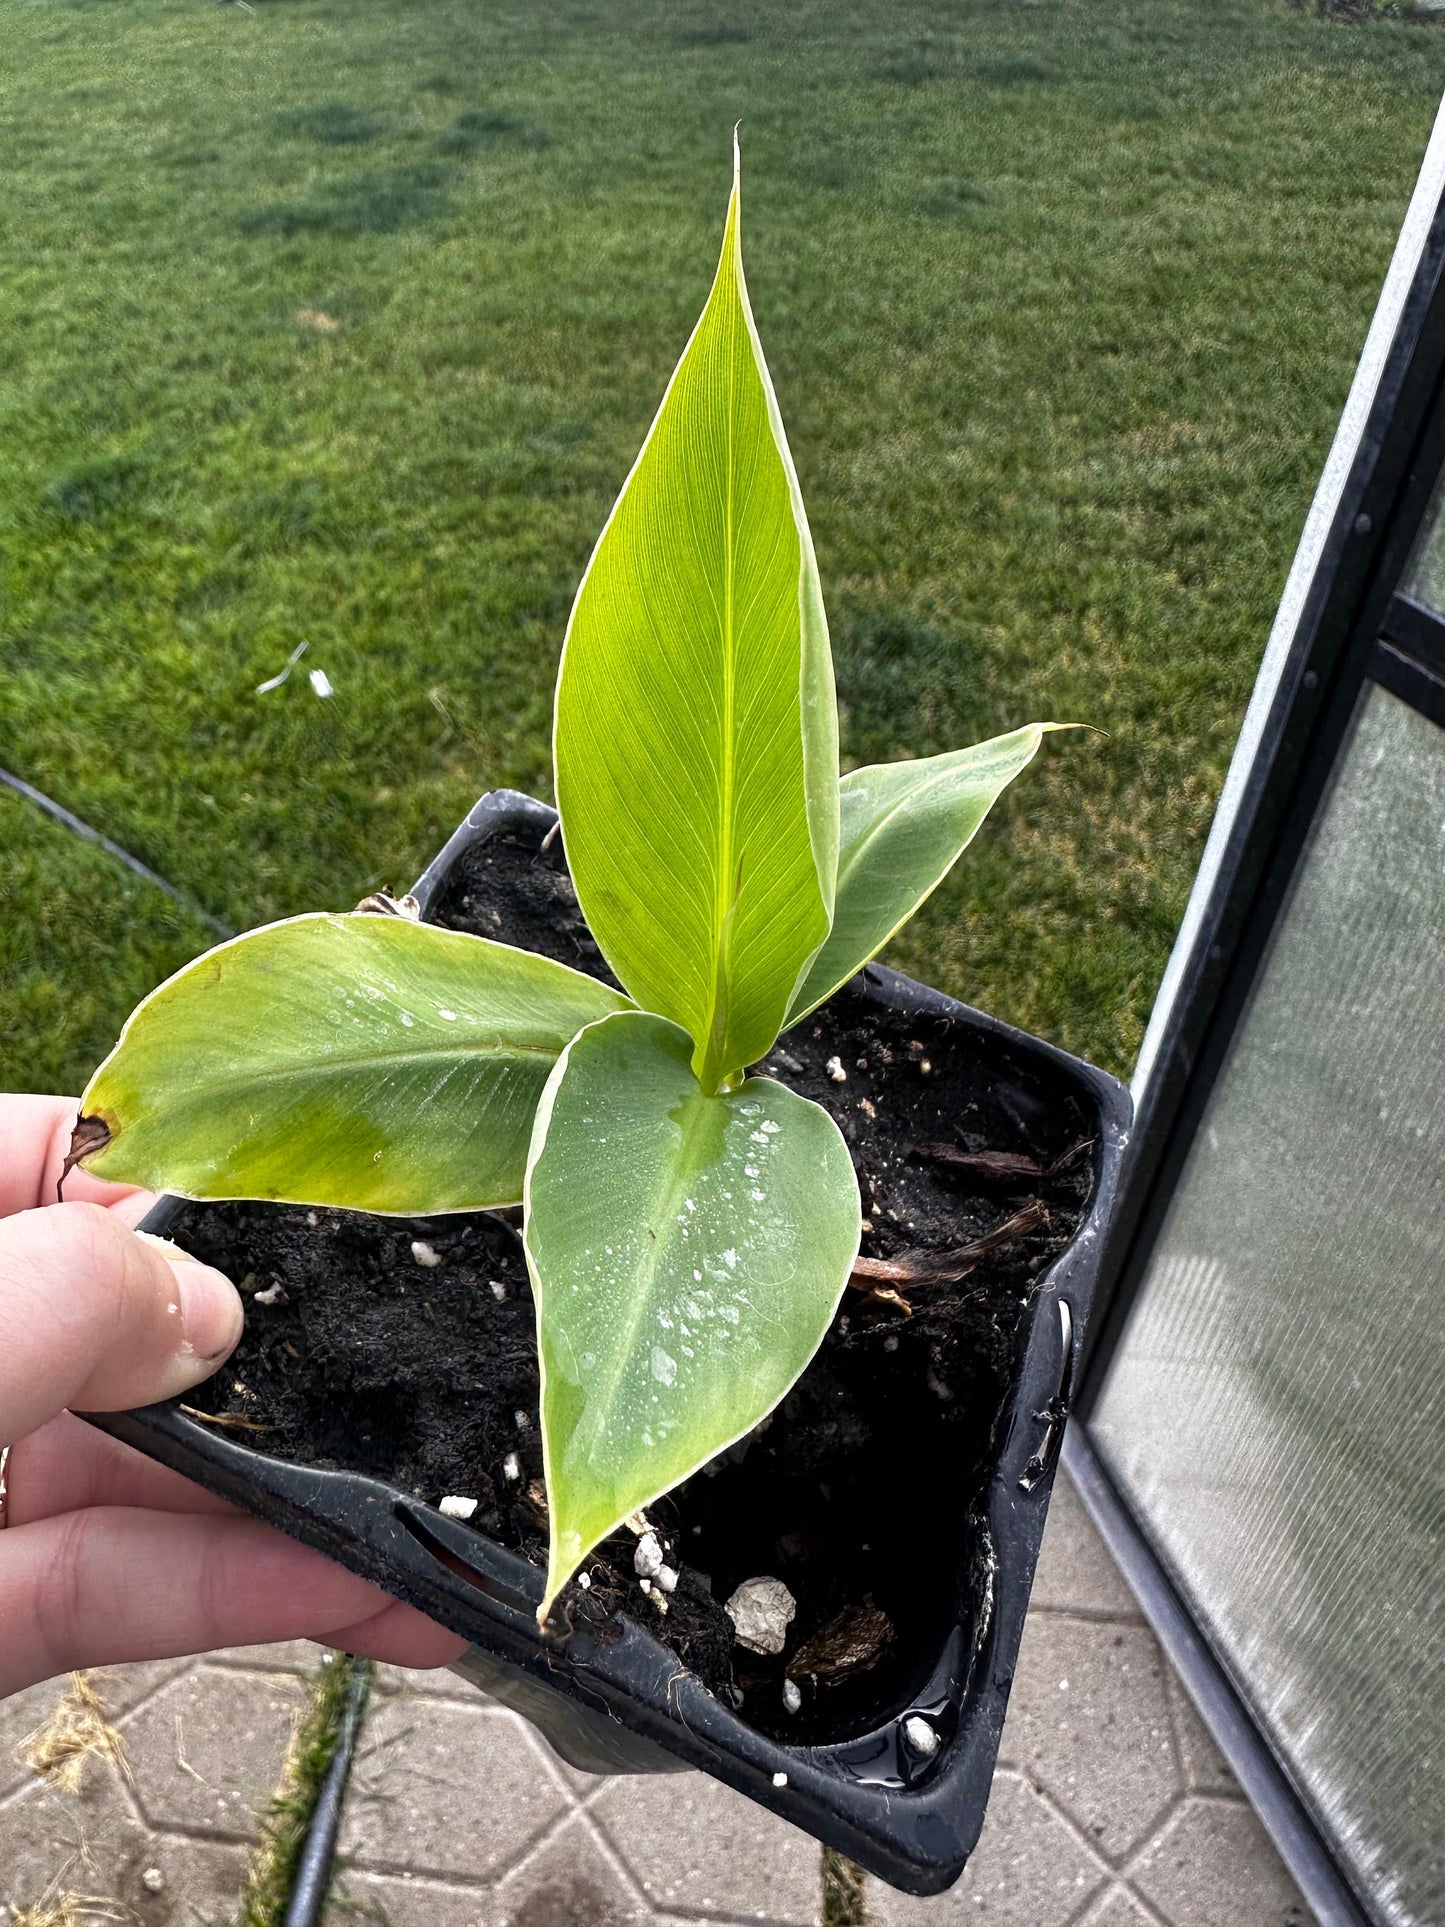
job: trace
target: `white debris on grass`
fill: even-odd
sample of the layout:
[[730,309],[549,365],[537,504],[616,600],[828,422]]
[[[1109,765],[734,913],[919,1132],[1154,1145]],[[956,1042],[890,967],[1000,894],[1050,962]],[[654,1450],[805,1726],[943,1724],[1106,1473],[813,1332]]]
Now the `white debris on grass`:
[[442,1262],[441,1256],[430,1243],[420,1240],[413,1240],[410,1247],[412,1257],[415,1263],[426,1268],[438,1267]]
[[760,1576],[742,1581],[724,1607],[734,1624],[737,1643],[752,1651],[769,1655],[779,1654],[785,1646],[788,1628],[796,1612],[795,1600],[785,1585],[774,1577]]
[[256,694],[266,693],[283,685],[288,679],[294,667],[309,646],[309,642],[304,640],[295,647],[281,671],[257,685],[255,689]]
[[[288,681],[292,671],[309,646],[309,641],[303,640],[294,648],[282,669],[256,686],[255,694],[264,694],[280,687]],[[323,699],[330,698],[334,692],[332,683],[323,669],[312,669],[309,673],[310,686],[317,697]]]
[[469,1520],[477,1510],[478,1502],[477,1498],[458,1495],[448,1495],[441,1498],[438,1510],[443,1516],[461,1520]]

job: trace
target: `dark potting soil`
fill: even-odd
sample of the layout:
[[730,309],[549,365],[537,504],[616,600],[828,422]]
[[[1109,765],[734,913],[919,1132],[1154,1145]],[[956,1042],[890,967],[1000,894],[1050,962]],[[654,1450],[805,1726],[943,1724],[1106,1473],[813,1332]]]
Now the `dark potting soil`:
[[[634,1537],[624,1530],[592,1554],[557,1609],[573,1622],[625,1610],[760,1729],[782,1740],[823,1743],[855,1736],[905,1707],[926,1680],[953,1625],[982,1611],[981,1507],[995,1431],[1020,1359],[1025,1308],[1040,1276],[1071,1240],[1090,1198],[1096,1169],[1086,1115],[1068,1084],[998,1040],[887,1010],[854,983],[780,1041],[760,1068],[831,1111],[851,1148],[866,1212],[862,1255],[926,1273],[929,1258],[1002,1230],[1001,1241],[960,1278],[863,1279],[850,1288],[818,1355],[783,1404],[752,1434],[648,1511],[679,1580],[664,1616],[633,1574]],[[231,1361],[191,1402],[236,1424],[228,1436],[282,1459],[365,1472],[433,1504],[450,1494],[478,1500],[471,1524],[543,1566],[547,1542],[532,1298],[518,1231],[503,1213],[402,1220],[277,1205],[188,1205],[171,1235],[236,1278],[247,1298],[246,1334]],[[468,852],[433,909],[434,921],[535,949],[604,978],[609,974],[578,910],[559,841],[527,826]],[[784,1654],[768,1658],[738,1645],[724,1604],[743,1580],[780,1578],[798,1602]],[[802,1705],[788,1711],[783,1680],[795,1681]]]

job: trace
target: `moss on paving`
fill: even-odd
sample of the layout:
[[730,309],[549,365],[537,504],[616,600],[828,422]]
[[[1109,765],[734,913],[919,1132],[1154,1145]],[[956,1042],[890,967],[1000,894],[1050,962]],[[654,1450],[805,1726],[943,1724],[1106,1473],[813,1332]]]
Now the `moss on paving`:
[[857,1865],[832,1849],[825,1848],[822,1855],[823,1927],[868,1927],[865,1893],[865,1875]]
[[[742,115],[752,293],[811,511],[835,638],[848,760],[927,752],[1039,717],[1087,719],[1108,734],[1056,739],[901,946],[897,962],[1121,1070],[1129,1065],[1176,925],[1271,616],[1445,81],[1445,34],[1403,19],[1353,28],[1271,0],[887,0],[671,0],[345,0],[209,8],[187,0],[112,0],[104,9],[12,0],[0,86],[0,161],[6,182],[0,310],[0,761],[60,798],[235,927],[408,881],[484,786],[548,787],[550,687],[573,588],[708,285],[726,191],[729,128]],[[79,1083],[147,981],[202,939],[162,906],[117,896],[84,851],[40,854],[12,804],[0,820],[30,882],[5,881],[0,1084]],[[303,637],[337,693],[320,702],[302,673],[264,698],[252,693]]]
[[261,1840],[255,1849],[233,1927],[281,1927],[294,1886],[298,1861],[321,1788],[335,1752],[349,1693],[359,1671],[369,1684],[374,1672],[370,1661],[328,1654],[311,1681],[308,1699],[289,1744],[278,1787],[261,1819]]

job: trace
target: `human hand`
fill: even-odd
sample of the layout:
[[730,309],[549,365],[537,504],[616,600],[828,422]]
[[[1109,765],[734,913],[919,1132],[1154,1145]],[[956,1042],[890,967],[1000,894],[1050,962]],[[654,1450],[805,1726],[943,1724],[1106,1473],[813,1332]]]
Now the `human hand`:
[[78,1108],[73,1099],[0,1095],[0,1446],[9,1445],[0,1548],[0,1696],[74,1668],[303,1637],[393,1663],[435,1667],[456,1658],[465,1642],[353,1575],[72,1416],[68,1408],[113,1411],[173,1397],[208,1377],[234,1348],[242,1330],[242,1302],[229,1280],[158,1240],[148,1241],[131,1229],[153,1201],[150,1195],[71,1172],[65,1204],[51,1203]]

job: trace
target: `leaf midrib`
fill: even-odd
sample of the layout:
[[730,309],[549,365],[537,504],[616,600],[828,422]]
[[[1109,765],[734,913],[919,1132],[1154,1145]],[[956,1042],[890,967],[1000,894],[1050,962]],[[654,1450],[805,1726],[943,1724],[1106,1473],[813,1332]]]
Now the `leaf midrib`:
[[[727,370],[723,606],[722,617],[722,761],[719,806],[719,832],[714,907],[715,926],[712,994],[703,1064],[704,1079],[729,1067],[714,1065],[713,1058],[726,1037],[726,1014],[724,1010],[721,1037],[718,1022],[727,980],[734,836],[736,693],[734,472],[735,468],[736,354],[736,266],[733,262],[732,298],[725,303],[724,333]],[[736,249],[735,234],[730,245]]]
[[[664,1236],[661,1227],[675,1224],[677,1205],[686,1193],[690,1165],[687,1159],[691,1142],[705,1115],[705,1105],[726,1100],[700,1091],[689,1093],[686,1104],[687,1120],[681,1128],[681,1139],[672,1168],[652,1199],[658,1226],[643,1260],[633,1270],[636,1287],[626,1319],[625,1340],[613,1353],[619,1363],[607,1376],[606,1398],[599,1409],[610,1416],[621,1381],[633,1360],[633,1349],[645,1315],[652,1305],[652,1294],[665,1249],[671,1252],[679,1239]],[[652,1229],[649,1215],[643,1216],[644,1233]]]

